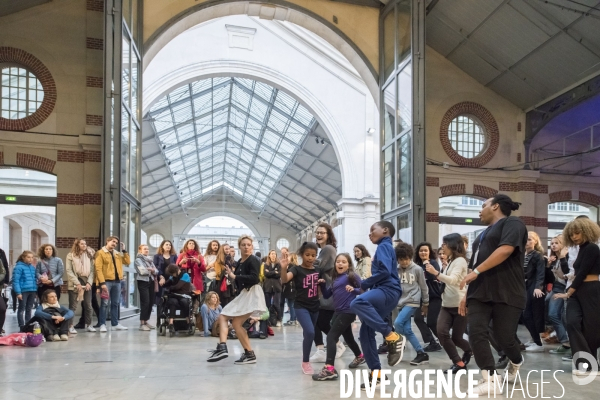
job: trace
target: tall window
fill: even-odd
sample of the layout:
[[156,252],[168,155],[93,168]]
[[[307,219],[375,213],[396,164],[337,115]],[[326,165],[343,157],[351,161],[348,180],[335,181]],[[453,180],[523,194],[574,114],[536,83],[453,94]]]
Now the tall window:
[[483,203],[483,200],[478,199],[471,197],[466,196],[462,196],[461,199],[461,205],[466,206],[477,206],[481,207]]
[[461,156],[467,158],[474,158],[480,155],[485,150],[486,140],[486,136],[482,125],[475,118],[464,115],[460,115],[452,120],[449,126],[448,133],[450,142],[454,150]]
[[557,203],[553,203],[548,205],[548,210],[551,211],[570,211],[577,212],[581,211],[579,205],[577,204],[566,202],[559,202]]
[[37,111],[41,105],[44,98],[44,92],[41,83],[33,73],[24,68],[15,66],[7,66],[2,68],[1,75],[1,95],[0,106],[2,118],[11,119],[23,119]]

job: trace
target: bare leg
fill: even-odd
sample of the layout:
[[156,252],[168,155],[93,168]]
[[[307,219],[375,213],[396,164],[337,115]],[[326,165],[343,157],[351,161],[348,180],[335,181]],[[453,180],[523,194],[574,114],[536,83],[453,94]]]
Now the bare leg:
[[235,317],[233,318],[232,323],[233,327],[240,342],[244,349],[250,351],[252,350],[249,339],[246,329],[244,329],[242,325],[248,318],[252,314],[247,314],[247,315]]
[[228,329],[228,319],[231,318],[220,313],[219,318],[219,327],[220,329],[219,333],[220,339],[220,343],[226,343],[227,339]]

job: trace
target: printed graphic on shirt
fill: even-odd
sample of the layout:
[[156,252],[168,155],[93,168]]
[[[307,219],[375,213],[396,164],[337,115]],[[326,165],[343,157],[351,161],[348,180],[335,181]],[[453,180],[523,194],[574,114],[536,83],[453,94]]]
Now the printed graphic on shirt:
[[303,282],[303,288],[308,290],[307,291],[307,296],[309,299],[318,296],[318,284],[319,274],[315,272],[316,273],[309,274],[304,277]]
[[403,272],[400,274],[401,280],[401,284],[411,284],[411,285],[415,282],[416,278],[414,274],[412,273],[407,272]]

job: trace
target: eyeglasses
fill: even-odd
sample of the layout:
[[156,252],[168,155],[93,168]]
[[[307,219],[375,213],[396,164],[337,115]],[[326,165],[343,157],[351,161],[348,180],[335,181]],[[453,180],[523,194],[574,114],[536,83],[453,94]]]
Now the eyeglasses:
[[328,233],[323,231],[322,231],[318,231],[314,234],[319,235],[325,235]]

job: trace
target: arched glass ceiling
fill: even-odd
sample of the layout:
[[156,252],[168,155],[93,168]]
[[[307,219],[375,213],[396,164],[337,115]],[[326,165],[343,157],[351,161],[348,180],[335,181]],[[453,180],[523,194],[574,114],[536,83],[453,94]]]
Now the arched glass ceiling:
[[308,110],[286,93],[263,83],[243,78],[212,78],[197,81],[177,88],[154,104],[149,113],[150,119],[181,203],[185,205],[223,186],[240,196],[244,202],[259,208],[264,208],[273,192],[315,124],[315,120]]

